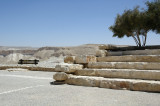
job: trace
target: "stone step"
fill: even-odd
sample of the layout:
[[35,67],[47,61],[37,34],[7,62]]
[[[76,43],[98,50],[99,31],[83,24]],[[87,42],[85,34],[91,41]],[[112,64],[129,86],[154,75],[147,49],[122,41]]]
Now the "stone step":
[[97,62],[160,62],[160,55],[127,55],[125,56],[113,56],[101,57],[97,57]]
[[160,49],[151,49],[153,50],[149,49],[145,49],[147,50],[135,50],[121,51],[116,51],[118,52],[112,51],[108,51],[106,52],[106,56],[115,56],[128,55],[160,55]]
[[116,51],[120,51],[133,50],[137,50],[150,49],[160,49],[160,45],[153,45],[142,47],[133,46],[121,45],[109,45],[111,44],[107,45],[103,44],[104,45],[100,45],[99,48],[101,50],[105,50]]
[[160,82],[160,70],[143,70],[127,69],[78,69],[80,70],[76,70],[75,75],[86,76],[95,76],[99,77],[112,78],[117,78],[132,79],[137,79],[152,80],[159,80]]
[[128,90],[139,91],[156,92],[160,92],[160,81],[154,81],[146,80],[142,80],[126,79],[117,79],[109,78],[97,77],[81,76],[70,75],[66,81],[65,82],[65,83],[73,85],[85,86],[98,87],[104,88],[117,89],[123,89]]
[[94,69],[92,68],[99,69],[109,68],[112,69],[131,69],[146,70],[160,70],[160,63],[153,62],[155,63],[151,62],[91,62],[93,63],[88,63],[88,66],[86,67],[90,68]]

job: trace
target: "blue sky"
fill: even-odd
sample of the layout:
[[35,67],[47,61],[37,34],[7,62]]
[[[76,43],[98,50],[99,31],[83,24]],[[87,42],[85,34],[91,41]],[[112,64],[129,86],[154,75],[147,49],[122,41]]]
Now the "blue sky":
[[[48,46],[75,46],[85,44],[104,44],[135,45],[134,39],[130,38],[125,38],[119,39],[112,36],[112,32],[107,28],[114,24],[115,17],[118,13],[121,14],[126,9],[131,9],[138,5],[145,8],[145,4],[144,3],[148,0],[0,0],[0,46],[31,46],[35,47]],[[158,45],[160,41],[160,35],[150,32],[148,35],[147,45]]]

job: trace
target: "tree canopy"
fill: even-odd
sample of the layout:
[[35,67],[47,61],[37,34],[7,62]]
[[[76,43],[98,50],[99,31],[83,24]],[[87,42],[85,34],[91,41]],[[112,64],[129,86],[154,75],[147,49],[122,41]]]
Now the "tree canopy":
[[155,2],[147,2],[146,4],[148,8],[147,7],[147,12],[149,20],[149,25],[150,29],[151,29],[157,33],[160,33],[160,0],[156,0]]
[[125,10],[123,14],[122,15],[118,14],[115,21],[114,25],[110,26],[110,28],[109,28],[113,33],[113,37],[123,38],[125,36],[129,37],[133,37],[134,41],[136,42],[137,46],[141,47],[146,45],[147,34],[150,30],[157,31],[155,32],[160,33],[160,2],[158,1],[154,2],[147,2],[146,4],[148,8],[146,10],[142,9],[139,9],[138,5],[137,7],[133,9]]

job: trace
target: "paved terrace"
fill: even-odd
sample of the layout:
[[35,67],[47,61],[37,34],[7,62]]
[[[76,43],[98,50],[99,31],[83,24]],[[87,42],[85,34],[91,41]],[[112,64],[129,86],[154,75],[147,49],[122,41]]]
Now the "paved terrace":
[[115,90],[102,88],[77,86],[69,85],[63,84],[65,85],[57,85],[49,84],[54,81],[53,80],[52,75],[53,77],[54,72],[50,72],[28,71],[12,71],[0,70],[0,106],[160,106],[160,94],[158,93],[151,93],[134,91],[122,90]]

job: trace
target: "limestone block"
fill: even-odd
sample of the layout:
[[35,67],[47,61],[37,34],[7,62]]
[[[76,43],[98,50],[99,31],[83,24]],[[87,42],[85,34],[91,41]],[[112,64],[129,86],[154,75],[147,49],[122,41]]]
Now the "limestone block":
[[104,68],[119,69],[132,69],[147,70],[160,70],[160,63],[155,63],[157,62],[152,63],[148,62],[98,62],[96,63],[88,63],[88,68],[95,68],[100,69]]
[[100,45],[99,48],[101,50],[105,50],[116,49],[117,47],[113,45]]
[[134,58],[133,56],[108,56],[106,57],[97,57],[97,62],[131,62],[135,59]]
[[57,73],[53,75],[53,79],[55,79],[57,81],[64,81],[68,79],[68,75],[66,73],[62,72],[57,72]]
[[85,64],[91,62],[96,62],[97,61],[95,56],[91,56],[87,55],[86,56],[82,55],[80,56],[76,56],[75,58],[75,62],[78,64]]
[[55,71],[60,72],[73,73],[78,69],[82,69],[83,67],[83,65],[75,64],[69,64],[67,65],[56,65],[55,70]]
[[144,69],[149,70],[160,70],[160,63],[149,63],[144,65]]
[[70,84],[84,86],[100,87],[103,88],[117,89],[121,89],[134,90],[139,91],[156,92],[160,92],[160,81],[156,81],[142,80],[122,79],[118,79],[114,78],[114,79],[109,78],[97,77],[80,76],[71,75],[65,82],[65,83]]
[[136,50],[132,51],[134,50],[130,51],[122,51],[122,54],[125,55],[160,55],[160,49],[150,49],[146,50]]
[[117,89],[125,89],[129,90],[130,88],[130,82],[124,79],[105,79],[100,82],[100,87],[103,88]]
[[135,55],[131,56],[134,57],[134,61],[137,62],[160,62],[160,56],[158,55],[140,55],[142,56],[138,55],[140,56],[133,56]]
[[98,62],[96,63],[88,63],[88,68],[96,68],[100,69],[105,68],[115,68],[115,63],[113,62]]
[[73,64],[75,63],[75,56],[66,56],[64,59],[65,64],[66,63]]
[[101,57],[97,57],[97,62],[160,62],[160,56],[157,56],[153,55],[155,56],[151,55],[128,55],[126,56],[113,56]]
[[160,92],[160,82],[156,81],[152,81],[152,84],[150,80],[150,82],[144,81],[135,81],[137,82],[132,82],[131,86],[132,84],[131,89],[131,90],[138,91],[142,91],[155,92]]
[[96,52],[96,56],[99,57],[105,57],[107,52],[106,50],[97,50]]
[[72,76],[64,82],[68,83],[67,84],[77,85],[84,86],[99,87],[101,79],[101,77],[94,78],[90,78],[86,76]]
[[76,70],[75,75],[88,76],[96,76],[97,75],[95,69],[79,69],[81,70]]
[[107,45],[100,45],[99,48],[101,50],[106,50],[107,49]]
[[117,89],[124,89],[137,91],[141,91],[154,92],[160,92],[160,82],[158,81],[153,81],[137,80],[121,79],[105,79],[100,82],[100,87],[104,88]]
[[118,78],[137,79],[153,80],[159,80],[160,82],[160,71],[158,70],[143,70],[127,69],[79,69],[81,70],[76,70],[75,75],[88,76],[95,76],[99,77],[112,78]]
[[160,63],[154,63],[140,62],[118,62],[116,63],[115,61],[115,68],[118,69],[133,69],[146,70],[160,70]]
[[142,67],[144,67],[142,63],[138,63],[126,62],[120,62],[116,63],[115,61],[115,68],[118,69],[145,69]]
[[119,52],[108,52],[107,51],[106,56],[122,56],[122,52],[121,51]]
[[128,71],[124,69],[123,70],[121,69],[98,69],[94,70],[97,72],[95,72],[97,77],[98,76],[108,78],[130,78],[130,71]]

